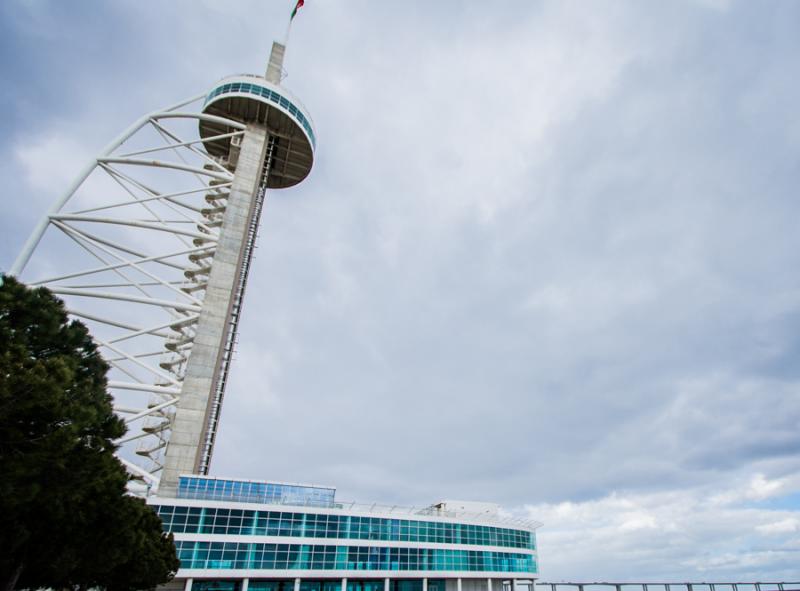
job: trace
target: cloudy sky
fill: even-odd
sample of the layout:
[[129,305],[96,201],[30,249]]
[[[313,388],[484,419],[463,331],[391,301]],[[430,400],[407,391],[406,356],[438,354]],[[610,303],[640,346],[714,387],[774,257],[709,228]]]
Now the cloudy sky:
[[[213,468],[218,475],[336,484],[340,498],[412,505],[450,498],[498,501],[513,512],[539,519],[543,579],[800,580],[800,135],[800,3],[711,0],[652,2],[398,2],[307,0],[293,27],[284,83],[310,108],[319,140],[315,169],[303,185],[268,196]],[[261,72],[272,40],[283,35],[292,0],[61,1],[9,0],[0,5],[2,63],[0,166],[5,187],[0,220],[0,267],[7,269],[39,215],[94,153],[141,114],[202,92],[227,73]]]

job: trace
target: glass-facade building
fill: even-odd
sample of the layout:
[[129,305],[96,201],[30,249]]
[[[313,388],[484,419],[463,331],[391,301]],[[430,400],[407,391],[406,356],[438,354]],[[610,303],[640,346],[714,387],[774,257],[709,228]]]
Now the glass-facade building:
[[149,502],[161,518],[165,531],[173,532],[181,564],[177,577],[168,587],[192,591],[506,591],[530,589],[538,571],[535,529],[539,524],[500,516],[496,505],[445,502],[419,509],[337,503],[334,487],[228,479],[192,475],[181,477],[175,498],[150,497]]

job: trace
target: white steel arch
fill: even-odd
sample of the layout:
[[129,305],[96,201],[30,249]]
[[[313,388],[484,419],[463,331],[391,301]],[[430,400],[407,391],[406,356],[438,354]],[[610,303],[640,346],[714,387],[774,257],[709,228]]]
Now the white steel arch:
[[[235,164],[207,154],[202,143],[227,138],[237,144],[247,127],[239,121],[192,111],[204,94],[141,117],[91,161],[36,227],[10,271],[33,286],[45,286],[66,301],[68,313],[86,323],[110,366],[109,383],[116,411],[127,423],[129,431],[120,441],[119,457],[136,477],[148,485],[157,484],[191,350],[235,172]],[[201,140],[197,132],[200,121],[218,124],[229,131]]]

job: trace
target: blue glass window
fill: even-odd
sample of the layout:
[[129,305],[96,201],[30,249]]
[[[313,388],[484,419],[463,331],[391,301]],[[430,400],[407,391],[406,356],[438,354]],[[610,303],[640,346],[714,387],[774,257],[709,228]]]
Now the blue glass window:
[[244,569],[283,570],[288,569],[347,570],[447,571],[514,572],[536,573],[536,563],[534,557],[524,554],[482,551],[416,548],[403,548],[270,544],[255,544],[224,542],[207,542],[179,541],[176,544],[182,568],[195,569]]
[[154,507],[162,519],[165,531],[177,533],[210,533],[224,535],[248,535],[398,541],[446,543],[532,549],[536,549],[535,535],[532,531],[479,525],[415,520],[404,520],[341,515],[333,515],[266,510],[236,510],[224,508],[208,508],[162,505]]
[[254,84],[242,83],[228,83],[220,86],[211,91],[207,96],[204,103],[206,105],[212,100],[218,96],[230,92],[238,92],[256,95],[266,98],[272,102],[279,105],[288,111],[299,123],[309,136],[312,146],[316,146],[316,139],[310,125],[299,109],[286,98],[275,92],[260,86]]

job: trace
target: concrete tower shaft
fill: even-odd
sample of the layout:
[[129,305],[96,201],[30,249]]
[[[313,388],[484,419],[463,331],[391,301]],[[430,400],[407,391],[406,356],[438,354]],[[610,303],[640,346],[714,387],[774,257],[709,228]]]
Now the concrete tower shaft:
[[263,194],[261,190],[268,135],[264,126],[249,124],[243,136],[235,175],[228,199],[217,248],[210,271],[203,307],[199,319],[191,356],[188,361],[180,399],[177,406],[171,434],[166,450],[164,468],[159,488],[165,494],[175,491],[179,474],[190,473],[207,474],[239,316],[255,230],[258,221]]
[[[207,152],[236,171],[227,204],[194,342],[165,455],[164,468],[159,487],[163,495],[176,491],[179,475],[188,473],[207,474],[216,436],[220,413],[252,255],[266,189],[294,186],[305,178],[312,168],[315,138],[310,118],[297,100],[279,86],[284,46],[274,42],[266,77],[236,76],[221,80],[206,98],[203,112],[213,117],[199,122],[199,132]],[[221,121],[239,121],[247,126],[241,137],[228,137],[234,129]]]

